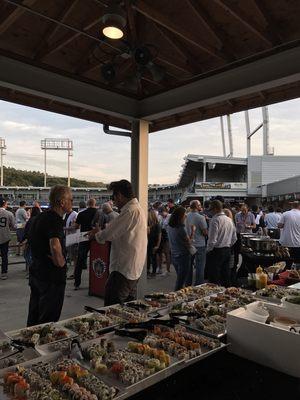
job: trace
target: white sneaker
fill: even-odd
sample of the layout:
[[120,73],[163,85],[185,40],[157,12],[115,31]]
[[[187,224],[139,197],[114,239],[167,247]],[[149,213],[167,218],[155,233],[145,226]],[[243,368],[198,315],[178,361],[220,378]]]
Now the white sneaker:
[[2,275],[1,273],[1,280],[6,280],[7,278],[7,273],[3,273]]

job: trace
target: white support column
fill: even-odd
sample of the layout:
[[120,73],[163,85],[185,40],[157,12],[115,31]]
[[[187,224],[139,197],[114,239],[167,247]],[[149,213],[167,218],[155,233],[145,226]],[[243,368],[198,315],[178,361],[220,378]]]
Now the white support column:
[[228,130],[229,146],[229,157],[233,157],[233,141],[232,136],[231,119],[230,114],[228,114],[227,117],[227,126]]
[[224,127],[223,116],[221,116],[220,119],[221,129],[222,141],[223,157],[226,157],[226,153],[225,136]]
[[46,147],[44,150],[44,188],[48,187],[47,186],[47,176],[46,161],[47,163],[46,154]]
[[262,107],[263,125],[263,155],[270,155],[269,142],[269,119],[268,108],[266,107]]
[[68,152],[68,179],[67,184],[69,188],[71,186],[70,181],[70,163],[71,153],[69,149]]
[[[149,130],[149,122],[142,120],[136,120],[132,122],[131,149],[131,181],[135,193],[145,213],[146,219],[148,212],[148,152]],[[146,292],[147,282],[147,274],[146,261],[145,263],[144,269],[139,281],[138,288],[138,298],[142,298]]]
[[247,109],[245,112],[245,120],[246,128],[247,146],[247,156],[248,158],[251,154],[251,134],[250,127],[249,112]]
[[1,181],[0,186],[3,187],[3,149],[1,146]]
[[[204,184],[206,181],[206,161],[207,160],[203,159],[203,178],[202,180]],[[205,189],[203,187],[202,191],[203,189],[203,203],[206,199],[204,192]]]

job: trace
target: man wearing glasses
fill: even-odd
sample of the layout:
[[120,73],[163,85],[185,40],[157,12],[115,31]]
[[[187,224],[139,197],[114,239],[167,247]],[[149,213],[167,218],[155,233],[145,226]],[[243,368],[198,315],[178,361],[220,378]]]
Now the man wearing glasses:
[[133,194],[131,183],[126,180],[116,181],[111,183],[109,189],[112,190],[114,203],[120,209],[120,214],[108,224],[104,230],[95,227],[89,234],[90,238],[94,237],[100,243],[107,241],[111,241],[110,265],[110,273],[105,290],[105,306],[128,301],[135,299],[136,297],[137,284],[145,264],[147,248],[147,224],[145,215],[138,201]]
[[63,304],[66,281],[66,255],[64,239],[63,220],[63,215],[72,211],[72,194],[70,188],[60,185],[51,188],[49,199],[50,203],[50,209],[40,214],[35,220],[30,228],[28,241],[31,248],[32,256],[32,263],[29,268],[29,284],[31,291],[27,326],[51,322],[55,322],[59,320]]

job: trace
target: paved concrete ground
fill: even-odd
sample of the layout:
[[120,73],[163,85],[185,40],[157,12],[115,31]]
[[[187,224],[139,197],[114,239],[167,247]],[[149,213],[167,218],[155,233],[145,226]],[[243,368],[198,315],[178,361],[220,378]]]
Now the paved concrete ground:
[[[0,328],[4,331],[8,331],[25,327],[26,323],[30,291],[26,277],[25,270],[25,264],[21,265],[9,265],[8,279],[5,281],[0,280]],[[73,281],[68,281],[66,291],[64,304],[61,319],[72,317],[77,315],[84,314],[84,305],[99,306],[103,305],[103,300],[99,298],[88,295],[88,271],[84,270],[81,290],[74,291],[73,286]],[[169,291],[174,289],[175,283],[175,270],[169,276],[158,276],[152,279],[148,279],[148,287],[149,291]],[[22,261],[23,257],[14,257],[9,260]]]

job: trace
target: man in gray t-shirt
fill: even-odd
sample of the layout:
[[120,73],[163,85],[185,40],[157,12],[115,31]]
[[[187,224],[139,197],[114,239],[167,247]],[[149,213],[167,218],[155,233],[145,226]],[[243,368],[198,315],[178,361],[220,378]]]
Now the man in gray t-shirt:
[[0,251],[2,260],[1,271],[1,279],[3,280],[7,279],[8,261],[8,254],[9,242],[11,237],[10,230],[14,228],[15,221],[12,213],[6,210],[7,204],[6,200],[0,198]]
[[194,260],[192,258],[192,263],[189,277],[188,284],[192,285],[193,277],[193,262],[195,262],[196,276],[195,285],[203,284],[204,280],[204,273],[206,258],[206,243],[205,236],[207,236],[207,223],[205,217],[199,213],[201,210],[201,203],[197,200],[193,200],[190,204],[191,211],[187,214],[186,223],[187,230],[188,234],[191,239],[191,243],[196,247],[197,251],[195,255]]

